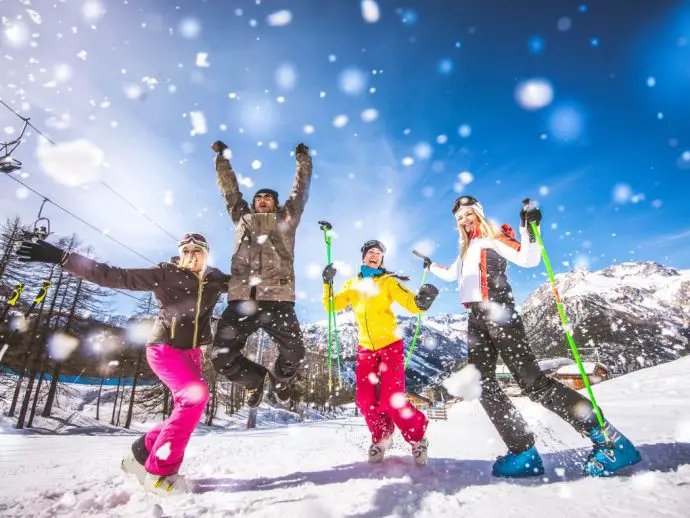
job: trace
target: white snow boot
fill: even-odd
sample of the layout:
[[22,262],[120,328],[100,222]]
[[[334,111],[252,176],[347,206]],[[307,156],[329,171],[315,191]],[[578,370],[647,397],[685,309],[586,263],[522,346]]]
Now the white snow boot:
[[419,466],[426,466],[428,459],[427,451],[428,449],[428,441],[425,437],[421,441],[415,442],[410,443],[411,449],[415,464]]
[[144,482],[144,487],[146,491],[161,496],[167,496],[173,494],[179,494],[189,492],[191,489],[191,484],[186,480],[184,476],[177,474],[173,474],[165,476],[150,474],[152,473],[147,473]]
[[372,464],[379,463],[383,461],[385,456],[385,452],[391,444],[391,438],[385,438],[377,443],[372,443],[369,449],[368,462]]
[[124,455],[121,461],[121,467],[122,471],[126,473],[135,475],[139,483],[143,484],[147,474],[144,465],[139,462],[135,457],[132,451],[130,451]]

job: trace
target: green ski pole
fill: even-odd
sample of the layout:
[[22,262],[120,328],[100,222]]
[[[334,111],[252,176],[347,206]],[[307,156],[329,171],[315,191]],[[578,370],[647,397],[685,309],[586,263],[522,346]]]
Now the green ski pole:
[[[416,328],[411,346],[404,364],[404,369],[406,369],[409,362],[413,353],[420,330],[422,314],[420,313],[418,316]],[[428,269],[425,269],[422,280],[422,285],[424,285],[427,277]],[[413,254],[425,259],[425,256],[413,249]]]
[[[340,366],[337,336],[337,327],[336,318],[334,306],[333,284],[331,280],[328,285],[329,289],[328,314],[329,318],[328,325],[328,363],[329,385],[329,393],[332,392],[332,347],[334,335],[335,335],[336,352],[338,369],[340,373]],[[332,229],[332,225],[326,221],[319,221],[320,228],[324,233],[324,237],[326,245],[327,255],[327,264],[331,264],[331,237],[328,232]]]
[[[570,348],[577,365],[597,418],[607,442],[609,439],[604,426],[604,422],[595,397],[585,370],[578,350],[572,335],[570,328],[558,290],[553,271],[540,234],[536,222],[531,221],[530,224],[538,244],[541,246],[541,252],[550,280],[560,318],[564,328],[564,332]],[[530,200],[525,200],[527,205]]]

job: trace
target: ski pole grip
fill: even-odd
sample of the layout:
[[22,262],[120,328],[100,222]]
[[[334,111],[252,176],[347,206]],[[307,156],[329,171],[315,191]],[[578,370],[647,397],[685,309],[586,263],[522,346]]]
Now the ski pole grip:
[[320,229],[323,230],[330,230],[332,229],[332,225],[329,222],[325,221],[319,221]]

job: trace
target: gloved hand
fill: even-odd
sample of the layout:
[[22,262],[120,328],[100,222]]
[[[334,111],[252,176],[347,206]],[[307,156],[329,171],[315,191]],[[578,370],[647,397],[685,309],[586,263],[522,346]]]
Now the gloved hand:
[[332,263],[329,263],[324,269],[322,275],[322,277],[324,284],[328,284],[332,281],[335,276],[337,272],[336,268],[334,267]]
[[60,264],[68,254],[63,250],[43,240],[35,242],[29,241],[23,241],[16,253],[20,262],[42,262],[56,264]]
[[526,228],[528,232],[530,242],[536,242],[536,237],[532,228],[531,222],[534,221],[538,227],[542,219],[542,214],[539,208],[533,203],[528,198],[523,201],[523,207],[520,213],[520,218],[521,226]]
[[420,287],[419,291],[415,297],[415,302],[420,309],[424,311],[428,310],[439,293],[437,288],[430,284],[425,284]]
[[229,147],[223,142],[219,140],[215,142],[211,145],[211,147],[215,153],[221,153],[225,150]]
[[296,156],[298,154],[308,154],[309,150],[309,147],[303,143],[301,143],[296,146],[295,152]]

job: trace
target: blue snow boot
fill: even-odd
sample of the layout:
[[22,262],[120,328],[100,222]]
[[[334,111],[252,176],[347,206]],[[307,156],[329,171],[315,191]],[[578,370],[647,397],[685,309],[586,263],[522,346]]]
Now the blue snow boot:
[[535,446],[530,448],[520,453],[515,453],[509,452],[506,455],[499,457],[493,466],[492,474],[497,477],[519,478],[524,477],[539,476],[544,474],[544,468],[541,458]]
[[[594,445],[593,449],[584,465],[584,474],[593,477],[605,477],[613,475],[617,472],[627,467],[635,464],[641,461],[641,456],[629,439],[628,439],[606,421],[604,427],[598,426],[586,435],[592,440]],[[608,437],[608,442],[603,431],[604,429]]]

